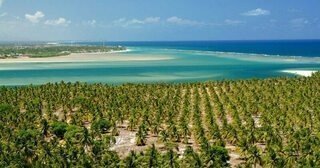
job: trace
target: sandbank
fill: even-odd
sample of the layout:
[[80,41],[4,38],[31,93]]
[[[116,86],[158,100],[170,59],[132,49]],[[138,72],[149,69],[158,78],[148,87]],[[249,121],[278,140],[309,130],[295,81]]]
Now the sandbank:
[[314,73],[318,71],[308,70],[284,70],[280,72],[295,74],[296,75],[308,77],[312,76],[313,72]]
[[173,57],[161,55],[142,56],[138,54],[132,54],[128,55],[124,54],[121,52],[105,52],[103,53],[73,53],[69,55],[65,56],[48,57],[40,58],[36,58],[22,57],[16,58],[0,59],[0,63],[49,63],[62,62],[60,63],[67,62],[102,62],[123,61],[149,61],[164,60],[168,60],[173,59]]

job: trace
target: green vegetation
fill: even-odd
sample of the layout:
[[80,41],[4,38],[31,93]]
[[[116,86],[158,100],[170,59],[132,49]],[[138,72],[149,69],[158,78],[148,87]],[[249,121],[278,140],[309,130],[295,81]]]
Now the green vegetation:
[[119,46],[83,46],[77,45],[79,46],[59,45],[39,45],[21,46],[3,45],[5,46],[0,46],[0,58],[15,58],[20,56],[37,57],[50,57],[68,55],[72,53],[83,53],[102,52],[106,52],[123,50],[126,48]]
[[[231,166],[248,167],[320,167],[320,73],[316,73],[312,77],[286,78],[211,82],[187,84],[127,84],[119,86],[111,86],[100,84],[70,83],[60,83],[12,88],[13,87],[0,87],[0,167],[152,167],[227,167]],[[123,151],[119,145],[119,138],[128,143]],[[125,134],[133,135],[134,141],[126,140]]]

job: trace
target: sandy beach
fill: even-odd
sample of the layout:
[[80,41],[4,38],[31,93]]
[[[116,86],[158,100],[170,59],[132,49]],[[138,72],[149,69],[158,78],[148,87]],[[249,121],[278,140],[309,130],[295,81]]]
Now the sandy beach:
[[295,74],[296,75],[308,77],[312,76],[313,72],[314,73],[318,71],[306,70],[284,70],[280,72]]
[[34,58],[24,57],[18,58],[0,59],[0,63],[45,63],[64,62],[104,62],[125,61],[147,61],[166,60],[173,59],[173,57],[166,56],[160,55],[145,56],[130,54],[131,55],[126,55],[121,52],[112,52],[108,53],[73,53],[69,55],[65,56],[50,57],[40,58]]

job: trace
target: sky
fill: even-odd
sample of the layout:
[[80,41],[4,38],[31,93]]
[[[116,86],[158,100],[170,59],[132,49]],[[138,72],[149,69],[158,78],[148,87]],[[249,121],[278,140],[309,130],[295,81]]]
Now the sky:
[[0,0],[0,41],[58,41],[62,40],[87,41],[172,41],[195,40],[253,40],[276,39],[320,39],[320,0],[314,0],[79,0],[78,0]]

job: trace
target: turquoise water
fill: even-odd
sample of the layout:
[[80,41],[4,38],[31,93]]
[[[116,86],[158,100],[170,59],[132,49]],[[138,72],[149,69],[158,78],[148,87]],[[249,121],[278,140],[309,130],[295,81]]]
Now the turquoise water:
[[235,50],[230,50],[230,52],[213,51],[210,49],[197,49],[197,47],[178,47],[160,45],[156,46],[148,45],[132,45],[128,44],[130,51],[122,54],[133,57],[138,55],[142,57],[157,56],[163,56],[170,57],[170,60],[138,61],[92,62],[85,63],[81,62],[55,63],[0,63],[0,85],[16,85],[39,84],[62,81],[71,82],[79,81],[84,82],[95,83],[99,82],[113,84],[145,82],[149,83],[158,82],[190,82],[214,80],[235,79],[264,78],[270,77],[289,76],[291,77],[295,75],[281,72],[283,70],[320,70],[320,57],[315,56],[316,51],[311,55],[300,56],[301,54],[292,56],[288,54],[279,55],[277,54],[271,55],[254,52],[256,54],[244,53],[239,53]]
[[[156,48],[179,49],[184,50],[207,51],[233,52],[236,53],[251,53],[272,55],[289,56],[320,57],[320,40],[250,40],[244,41],[238,40],[232,41],[228,41],[175,41],[167,42],[169,41],[143,42],[106,42],[107,44],[114,45],[121,45],[135,47],[149,47]],[[101,45],[104,43],[98,42],[85,42],[79,44],[86,44]]]

